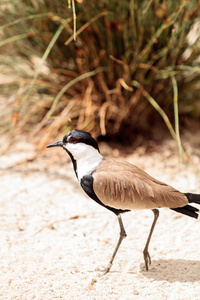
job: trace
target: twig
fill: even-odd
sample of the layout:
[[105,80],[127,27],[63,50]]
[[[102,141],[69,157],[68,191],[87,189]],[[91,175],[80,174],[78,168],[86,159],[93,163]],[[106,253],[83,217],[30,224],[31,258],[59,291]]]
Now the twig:
[[72,220],[81,218],[85,218],[88,216],[84,215],[80,216],[78,215],[73,216],[68,218],[57,220],[53,222],[47,224],[42,227],[34,233],[33,232],[32,236],[36,236],[37,234],[41,232],[45,229],[47,228],[54,229],[54,225],[60,223],[65,222],[69,220]]
[[105,123],[106,115],[106,111],[108,108],[110,104],[109,102],[104,102],[104,103],[101,107],[99,111],[100,121],[100,127],[101,133],[104,137],[106,134],[106,127]]

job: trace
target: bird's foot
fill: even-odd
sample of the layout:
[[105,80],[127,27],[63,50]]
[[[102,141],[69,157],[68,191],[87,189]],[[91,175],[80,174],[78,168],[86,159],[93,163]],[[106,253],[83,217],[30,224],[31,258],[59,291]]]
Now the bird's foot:
[[112,266],[112,265],[113,264],[109,263],[108,267],[105,268],[100,270],[102,273],[101,277],[102,276],[103,276],[107,274],[110,270]]
[[146,250],[143,251],[144,259],[145,263],[146,271],[148,271],[148,267],[151,263],[151,258],[149,252]]

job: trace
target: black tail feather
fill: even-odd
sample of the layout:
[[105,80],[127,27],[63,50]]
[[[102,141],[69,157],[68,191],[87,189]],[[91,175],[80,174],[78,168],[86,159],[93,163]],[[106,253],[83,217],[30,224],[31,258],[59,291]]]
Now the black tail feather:
[[187,198],[190,204],[191,203],[195,203],[200,204],[200,194],[186,193],[185,194],[185,195]]
[[198,216],[199,209],[196,208],[192,206],[189,205],[185,205],[187,206],[175,208],[171,208],[171,210],[173,210],[179,213],[181,213],[197,219],[199,215]]
[[[190,205],[187,205],[183,207],[174,208],[170,208],[173,210],[179,213],[181,213],[197,219],[199,215],[199,209]],[[185,193],[185,195],[187,198],[189,203],[195,203],[200,204],[200,194]]]

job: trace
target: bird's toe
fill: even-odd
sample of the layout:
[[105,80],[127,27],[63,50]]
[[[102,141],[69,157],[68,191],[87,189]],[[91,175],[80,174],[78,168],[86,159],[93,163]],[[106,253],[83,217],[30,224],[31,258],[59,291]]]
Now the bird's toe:
[[112,265],[110,262],[109,265],[105,268],[96,268],[96,271],[98,271],[102,273],[101,277],[102,276],[103,276],[107,274],[110,270],[112,266]]

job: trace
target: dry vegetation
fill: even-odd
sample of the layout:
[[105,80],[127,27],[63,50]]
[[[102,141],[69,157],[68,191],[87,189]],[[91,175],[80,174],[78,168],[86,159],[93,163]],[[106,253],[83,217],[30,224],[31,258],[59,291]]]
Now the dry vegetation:
[[76,1],[76,41],[73,40],[74,32],[73,11],[68,6],[66,0],[60,1],[49,1],[45,0],[31,1],[16,0],[11,2],[4,0],[0,6],[0,48],[1,72],[10,80],[1,82],[1,90],[5,100],[1,103],[0,127],[1,133],[8,132],[17,134],[30,133],[32,137],[39,137],[42,146],[60,131],[74,127],[92,132],[97,137],[101,135],[114,136],[122,138],[137,130],[149,132],[149,124],[164,124],[155,109],[159,112],[175,138],[177,137],[178,129],[174,131],[170,125],[173,121],[175,108],[176,124],[178,124],[177,99],[179,100],[179,109],[182,120],[189,117],[198,118],[200,111],[198,101],[200,92],[199,45],[199,0],[181,1],[127,1]]

